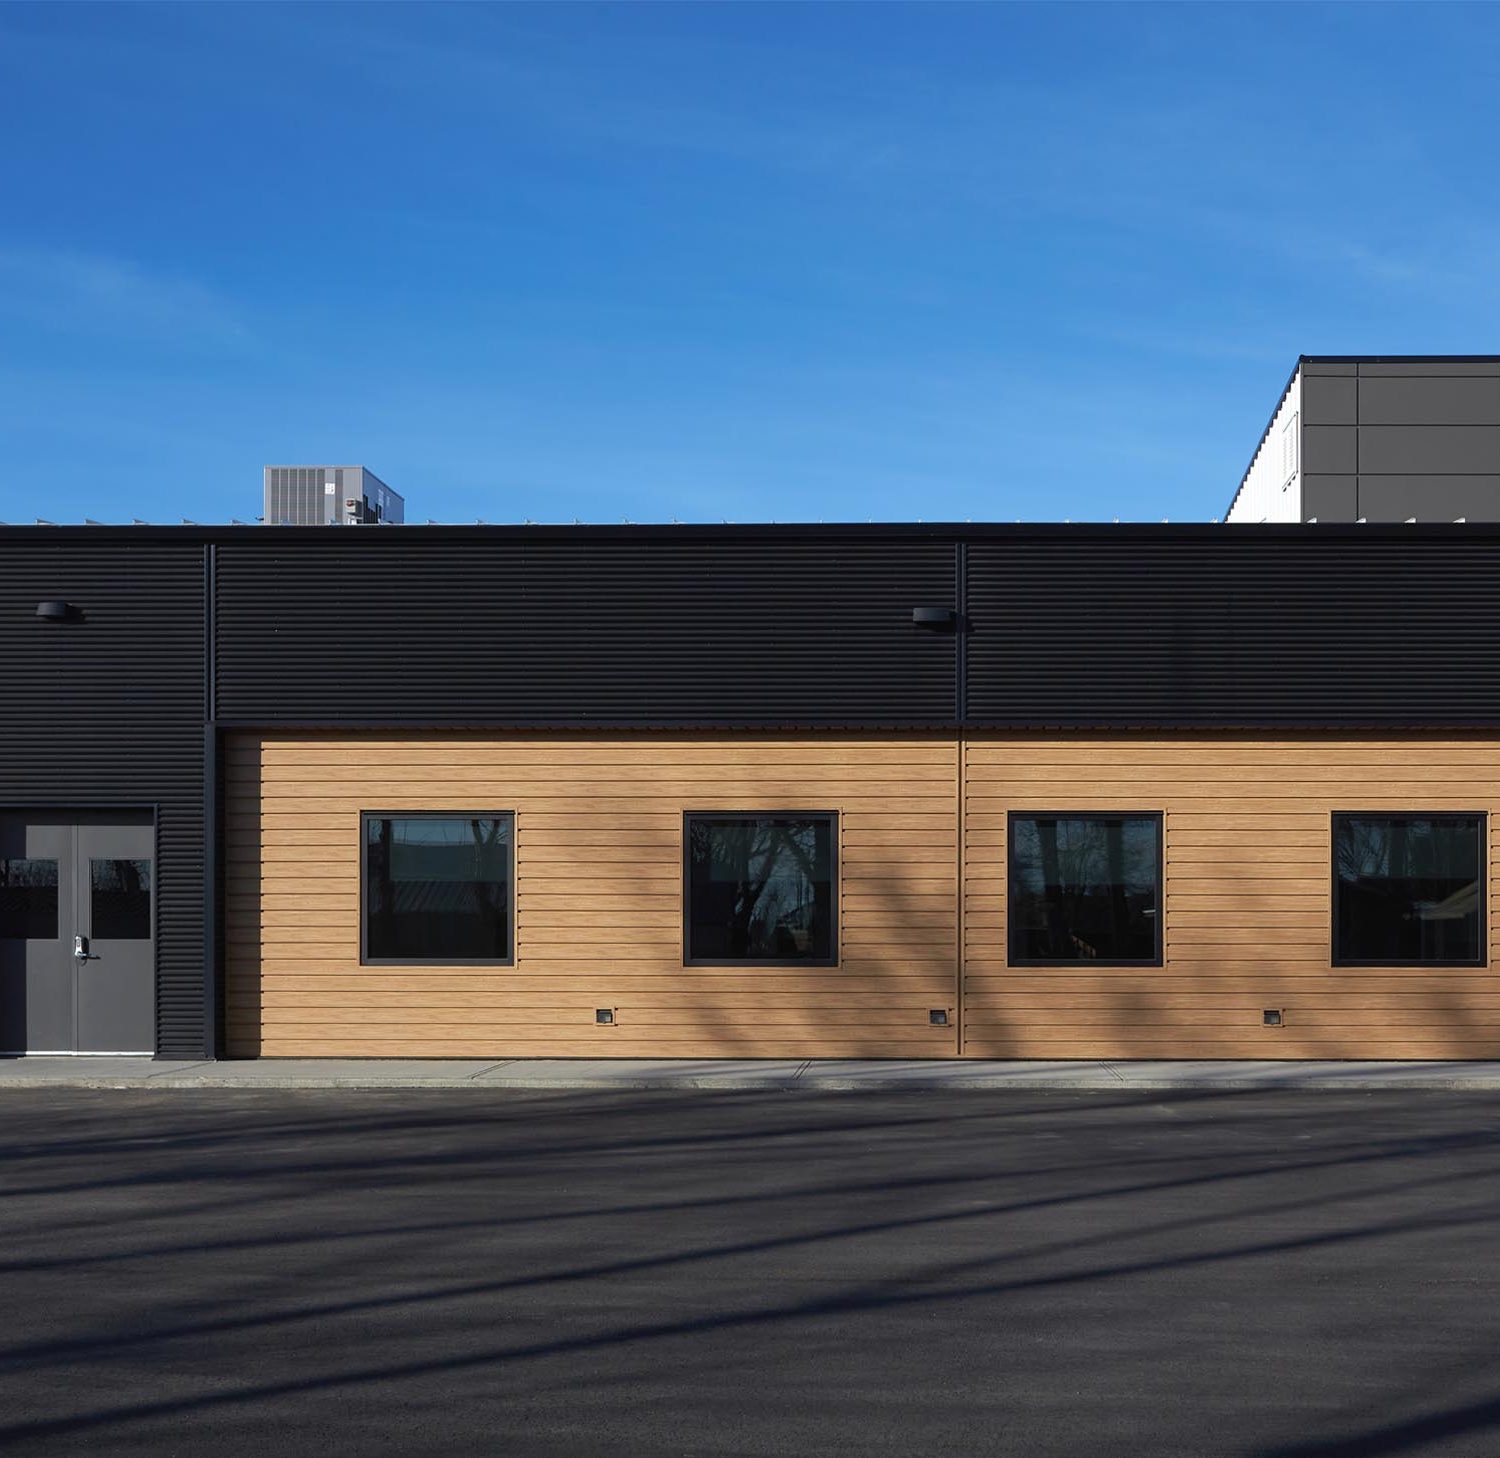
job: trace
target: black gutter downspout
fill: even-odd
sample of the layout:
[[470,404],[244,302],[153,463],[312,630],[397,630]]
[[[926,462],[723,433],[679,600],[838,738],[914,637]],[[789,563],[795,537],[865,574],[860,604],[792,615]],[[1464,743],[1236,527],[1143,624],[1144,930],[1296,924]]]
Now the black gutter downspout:
[[213,1060],[221,1056],[221,968],[220,885],[222,876],[220,738],[216,720],[216,588],[217,546],[206,542],[204,550],[204,618],[205,624],[204,679],[203,851],[204,899],[203,1034],[204,1056]]
[[967,640],[969,632],[969,608],[967,592],[967,567],[968,543],[961,538],[956,544],[955,579],[956,610],[957,614],[955,638],[955,722],[961,730],[967,724]]
[[967,843],[966,808],[968,754],[967,731],[968,709],[968,639],[970,628],[967,575],[968,543],[962,536],[956,542],[955,573],[955,721],[957,748],[956,769],[955,823],[957,838],[955,917],[956,934],[954,988],[954,1055],[960,1059],[964,1056],[966,1033],[965,973],[967,954],[967,924],[965,912],[966,858]]

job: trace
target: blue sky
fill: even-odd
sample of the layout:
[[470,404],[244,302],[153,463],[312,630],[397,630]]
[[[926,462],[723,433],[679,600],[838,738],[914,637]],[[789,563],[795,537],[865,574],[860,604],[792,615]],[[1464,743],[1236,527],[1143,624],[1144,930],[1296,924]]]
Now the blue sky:
[[1500,10],[1488,6],[459,5],[0,6],[0,509],[1,520],[254,517],[264,462],[365,462],[406,495],[416,520],[1206,519],[1222,513],[1296,353],[1498,351]]

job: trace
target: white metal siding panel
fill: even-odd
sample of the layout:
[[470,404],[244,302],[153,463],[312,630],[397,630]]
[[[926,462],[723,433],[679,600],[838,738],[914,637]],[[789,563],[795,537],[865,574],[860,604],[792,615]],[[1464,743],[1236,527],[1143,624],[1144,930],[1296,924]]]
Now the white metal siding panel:
[[1227,520],[1232,523],[1299,522],[1302,514],[1300,442],[1302,375],[1300,368],[1294,376],[1281,405],[1261,441],[1246,477],[1230,509]]

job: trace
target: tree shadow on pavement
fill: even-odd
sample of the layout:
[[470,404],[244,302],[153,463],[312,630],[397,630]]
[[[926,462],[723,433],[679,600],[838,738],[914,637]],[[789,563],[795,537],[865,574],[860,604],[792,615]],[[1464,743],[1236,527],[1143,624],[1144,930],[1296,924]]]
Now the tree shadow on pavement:
[[250,1454],[273,1442],[336,1451],[1019,1453],[1219,1453],[1276,1458],[1496,1451],[1500,1404],[1487,1397],[1500,1321],[1492,1274],[1500,1251],[1500,1104],[1487,1095],[1224,1093],[1171,1096],[984,1093],[477,1094],[206,1092],[12,1095],[0,1156],[0,1261],[12,1319],[0,1339],[0,1440],[22,1452],[70,1445],[146,1453],[168,1442]]

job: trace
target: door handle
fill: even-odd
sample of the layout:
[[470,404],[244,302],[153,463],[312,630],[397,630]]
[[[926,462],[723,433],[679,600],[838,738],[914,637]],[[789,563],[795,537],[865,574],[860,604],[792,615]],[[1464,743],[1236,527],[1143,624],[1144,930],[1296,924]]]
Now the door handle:
[[84,962],[88,960],[99,960],[98,954],[91,954],[88,950],[88,939],[81,935],[74,935],[73,957],[80,962]]

